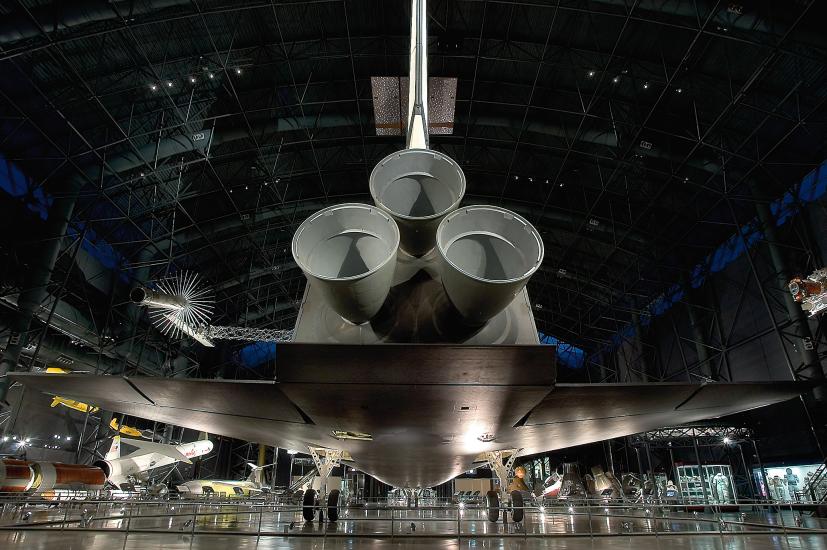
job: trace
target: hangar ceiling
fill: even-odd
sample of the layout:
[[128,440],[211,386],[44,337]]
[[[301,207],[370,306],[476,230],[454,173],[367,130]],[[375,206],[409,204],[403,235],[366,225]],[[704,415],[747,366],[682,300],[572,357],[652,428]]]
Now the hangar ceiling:
[[[403,138],[376,131],[372,78],[406,75],[410,3],[402,0],[231,1],[176,0],[48,2],[0,2],[0,154],[31,183],[13,199],[31,205],[29,249],[19,248],[19,232],[3,236],[8,256],[24,266],[38,242],[38,206],[78,192],[68,233],[92,244],[78,253],[68,238],[51,281],[65,292],[63,302],[90,311],[100,336],[112,333],[109,350],[132,340],[109,325],[125,322],[125,288],[182,269],[197,271],[217,289],[217,323],[291,329],[305,282],[289,251],[293,231],[306,216],[325,205],[346,201],[369,201],[367,177],[378,160],[403,146]],[[521,213],[541,231],[547,247],[545,265],[528,286],[539,330],[588,350],[605,344],[669,288],[680,281],[755,214],[755,203],[775,200],[827,158],[827,43],[814,1],[769,2],[431,0],[429,4],[429,75],[457,79],[451,132],[432,136],[431,145],[460,161],[468,180],[467,202],[500,204]],[[70,269],[88,254],[128,275],[121,277]],[[6,286],[26,286],[11,273]]]

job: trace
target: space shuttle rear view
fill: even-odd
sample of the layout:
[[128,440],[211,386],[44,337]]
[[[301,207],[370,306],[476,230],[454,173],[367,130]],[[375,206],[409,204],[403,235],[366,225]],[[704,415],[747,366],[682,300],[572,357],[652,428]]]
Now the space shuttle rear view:
[[[135,439],[129,439],[116,436],[113,440],[112,445],[102,461],[98,461],[93,464],[102,469],[106,475],[108,482],[120,488],[122,484],[127,482],[130,476],[134,477],[143,472],[179,462],[191,463],[191,459],[208,454],[213,448],[212,442],[208,440],[202,440],[176,445],[169,445]],[[122,457],[122,448],[123,446],[135,448]]]

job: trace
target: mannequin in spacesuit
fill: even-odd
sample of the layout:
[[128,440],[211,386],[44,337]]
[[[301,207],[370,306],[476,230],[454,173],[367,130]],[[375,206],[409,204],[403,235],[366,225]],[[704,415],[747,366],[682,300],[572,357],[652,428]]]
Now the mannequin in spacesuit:
[[779,475],[775,475],[770,479],[768,480],[770,497],[774,500],[778,501],[782,501],[786,500],[784,492],[784,485]]
[[711,485],[713,497],[718,504],[731,502],[732,498],[730,484],[726,475],[721,472],[717,472],[713,477],[710,484]]
[[784,478],[787,488],[790,501],[798,500],[798,488],[800,481],[799,475],[794,474],[791,468],[786,468],[786,472]]

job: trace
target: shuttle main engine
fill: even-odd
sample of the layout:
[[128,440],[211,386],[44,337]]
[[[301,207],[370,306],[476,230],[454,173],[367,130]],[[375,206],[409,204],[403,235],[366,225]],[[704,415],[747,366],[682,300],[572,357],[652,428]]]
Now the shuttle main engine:
[[367,205],[350,203],[326,208],[312,215],[301,224],[293,238],[292,252],[296,262],[308,278],[319,286],[329,306],[343,318],[355,324],[361,324],[372,318],[382,306],[390,290],[394,274],[400,237],[400,232],[394,220],[378,208]]
[[437,248],[442,261],[441,268],[442,283],[451,302],[470,324],[483,324],[510,304],[514,298],[525,286],[532,275],[541,265],[544,254],[544,247],[540,235],[530,223],[513,212],[495,206],[469,206],[460,209],[445,217],[438,227],[436,235]]
[[464,173],[456,161],[439,152],[426,149],[408,149],[391,154],[378,163],[372,172],[369,181],[370,192],[376,205],[392,216],[399,226],[401,235],[401,249],[413,256],[422,256],[434,248],[437,228],[444,217],[457,208],[465,193],[466,182]]

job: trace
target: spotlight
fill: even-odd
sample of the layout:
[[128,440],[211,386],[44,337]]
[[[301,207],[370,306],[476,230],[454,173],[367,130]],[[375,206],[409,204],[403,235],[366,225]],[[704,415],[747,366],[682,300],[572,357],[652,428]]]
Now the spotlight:
[[237,75],[241,75],[242,73],[242,69],[240,68],[236,68],[235,71]]
[[173,82],[171,81],[167,81],[166,83],[167,87],[171,87],[173,86]]
[[24,442],[26,443],[30,443],[30,438],[25,438]]
[[646,83],[643,84],[643,88],[646,89],[648,89],[649,85],[647,81]]
[[152,91],[156,91],[157,89],[157,85],[155,84],[150,84],[150,86],[149,86]]
[[569,513],[573,513],[574,511],[574,510],[573,506],[569,506],[568,509]]
[[541,513],[545,513],[545,507],[541,505],[539,508],[539,512]]
[[723,439],[723,443],[726,445],[730,444],[731,443],[731,439],[728,437],[724,437]]
[[210,72],[208,75],[208,76],[210,79],[214,79],[215,77],[214,73]]
[[589,70],[587,74],[589,78],[594,77],[595,73],[595,71],[593,70]]
[[193,84],[197,82],[197,80],[194,76],[190,76],[189,78],[189,82]]
[[64,438],[68,441],[71,441],[72,437],[71,439],[71,436],[66,436],[66,438]]
[[678,93],[682,93],[682,88],[677,88],[676,91]]
[[298,454],[298,451],[293,449],[288,449],[287,452],[290,455],[294,455]]
[[618,76],[614,76],[612,80],[613,83],[618,83],[620,81],[620,77]]
[[464,509],[465,508],[465,504],[464,502],[460,502],[459,505],[458,504],[460,510]]
[[4,436],[2,439],[3,442],[7,442],[9,440],[9,436]]

